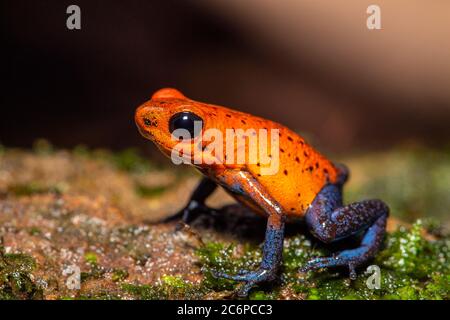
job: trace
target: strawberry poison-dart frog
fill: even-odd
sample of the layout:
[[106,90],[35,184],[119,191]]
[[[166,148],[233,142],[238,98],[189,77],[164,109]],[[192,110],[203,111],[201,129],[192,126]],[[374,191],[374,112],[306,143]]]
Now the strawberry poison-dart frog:
[[[185,208],[174,216],[188,223],[201,213],[208,210],[204,202],[219,185],[240,203],[253,211],[267,218],[267,222],[262,261],[258,269],[253,271],[243,271],[236,276],[218,272],[216,276],[244,282],[238,294],[245,296],[255,284],[275,280],[281,263],[286,217],[302,217],[313,236],[326,244],[356,235],[362,235],[359,247],[338,252],[331,257],[317,257],[300,268],[302,272],[322,268],[342,266],[349,268],[351,280],[356,277],[356,268],[371,259],[379,249],[384,236],[389,209],[381,200],[366,200],[344,205],[342,199],[342,187],[348,176],[348,170],[344,165],[334,164],[315,150],[300,136],[284,126],[269,120],[227,108],[191,100],[175,89],[166,88],[155,92],[151,99],[137,108],[135,115],[135,121],[141,134],[155,143],[164,154],[174,157],[174,150],[181,150],[179,156],[186,163],[190,163],[204,175]],[[265,137],[268,142],[252,149],[249,142],[252,136]],[[216,133],[215,141],[223,144],[221,149],[216,143],[214,153],[210,149],[212,142],[211,132]],[[233,143],[239,136],[249,143],[243,144]],[[230,133],[237,133],[232,140],[232,147],[228,148]],[[277,133],[275,141],[271,139],[273,131]],[[217,140],[217,133],[222,134],[223,140]],[[245,156],[238,162],[239,152]],[[264,170],[271,166],[278,170]],[[270,133],[262,136],[263,130]]]

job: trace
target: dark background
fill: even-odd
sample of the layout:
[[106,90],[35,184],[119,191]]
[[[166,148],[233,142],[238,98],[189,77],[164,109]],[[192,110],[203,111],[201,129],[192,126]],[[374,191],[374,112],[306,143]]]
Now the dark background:
[[[7,146],[29,147],[38,138],[45,138],[60,148],[81,145],[118,149],[136,146],[147,149],[149,144],[140,137],[133,122],[134,109],[160,87],[176,87],[192,99],[228,106],[275,120],[305,134],[317,144],[333,152],[379,149],[412,141],[428,145],[440,146],[449,142],[450,90],[450,24],[448,2],[409,1],[407,6],[401,1],[393,5],[381,0],[383,30],[368,31],[365,25],[367,1],[342,1],[339,6],[322,1],[312,3],[301,1],[236,1],[232,0],[192,1],[133,0],[125,1],[33,1],[15,0],[1,2],[3,81],[2,90],[0,142]],[[82,14],[82,30],[72,32],[66,28],[66,7],[71,4],[80,5]]]

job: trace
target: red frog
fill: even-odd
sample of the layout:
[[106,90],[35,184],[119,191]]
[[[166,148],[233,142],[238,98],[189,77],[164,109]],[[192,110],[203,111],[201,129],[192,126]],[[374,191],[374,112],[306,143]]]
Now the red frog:
[[[344,266],[349,268],[350,278],[355,280],[357,267],[364,264],[376,254],[383,240],[389,209],[381,200],[366,200],[344,205],[342,199],[342,187],[348,176],[348,170],[344,165],[335,164],[319,153],[300,136],[286,127],[275,122],[224,107],[191,100],[175,89],[166,88],[155,92],[151,99],[137,108],[135,115],[135,121],[141,134],[155,143],[164,154],[171,156],[182,150],[180,157],[200,171],[204,176],[183,210],[172,217],[180,217],[185,223],[189,223],[201,213],[210,210],[204,202],[219,185],[239,202],[253,211],[268,218],[263,250],[263,258],[258,270],[232,275],[217,272],[216,276],[244,282],[238,294],[245,297],[255,284],[276,279],[282,257],[285,223],[287,217],[303,217],[310,232],[325,244],[363,233],[359,247],[339,252],[331,257],[317,257],[299,269],[304,272],[321,268]],[[219,153],[216,142],[214,154],[208,149],[212,140],[204,137],[212,130],[226,138],[228,132],[239,132],[246,142],[253,136],[261,137],[261,129],[271,133],[276,132],[277,136],[259,148],[250,148],[250,144],[236,145],[229,149],[224,145],[221,150],[233,150],[233,159],[227,159],[228,153]],[[244,152],[244,161],[236,161],[235,154]],[[185,132],[187,136],[181,136],[176,132]],[[267,170],[268,166],[277,170]]]

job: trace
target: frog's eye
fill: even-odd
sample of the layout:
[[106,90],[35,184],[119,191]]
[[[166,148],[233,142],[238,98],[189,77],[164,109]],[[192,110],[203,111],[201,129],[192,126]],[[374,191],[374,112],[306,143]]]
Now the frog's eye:
[[[169,123],[169,127],[170,133],[174,133],[175,130],[179,129],[183,129],[189,132],[191,138],[198,136],[203,126],[203,121],[200,117],[195,114],[191,112],[181,112],[175,114],[170,118]],[[177,138],[183,136],[175,133]]]

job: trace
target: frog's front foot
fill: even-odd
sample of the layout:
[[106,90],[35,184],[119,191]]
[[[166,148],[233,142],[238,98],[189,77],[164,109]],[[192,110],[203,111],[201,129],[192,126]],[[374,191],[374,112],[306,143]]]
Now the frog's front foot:
[[184,224],[188,224],[194,220],[200,215],[206,213],[217,213],[217,211],[205,205],[205,200],[217,187],[216,183],[208,178],[203,178],[192,195],[187,205],[182,209],[178,212],[162,220],[161,222],[164,223],[170,222],[176,220],[180,220],[184,223],[178,225],[177,229],[181,229]]
[[277,276],[277,272],[276,269],[268,269],[260,268],[255,271],[243,271],[236,275],[231,275],[221,272],[214,272],[213,276],[217,278],[223,278],[232,280],[245,282],[240,288],[236,294],[240,297],[246,297],[248,294],[251,288],[259,283],[264,282],[269,282],[275,280]]
[[186,207],[185,207],[178,212],[164,219],[162,222],[165,223],[173,221],[180,220],[185,224],[189,224],[202,214],[216,214],[217,212],[216,210],[209,207],[204,204],[194,200],[191,200]]

